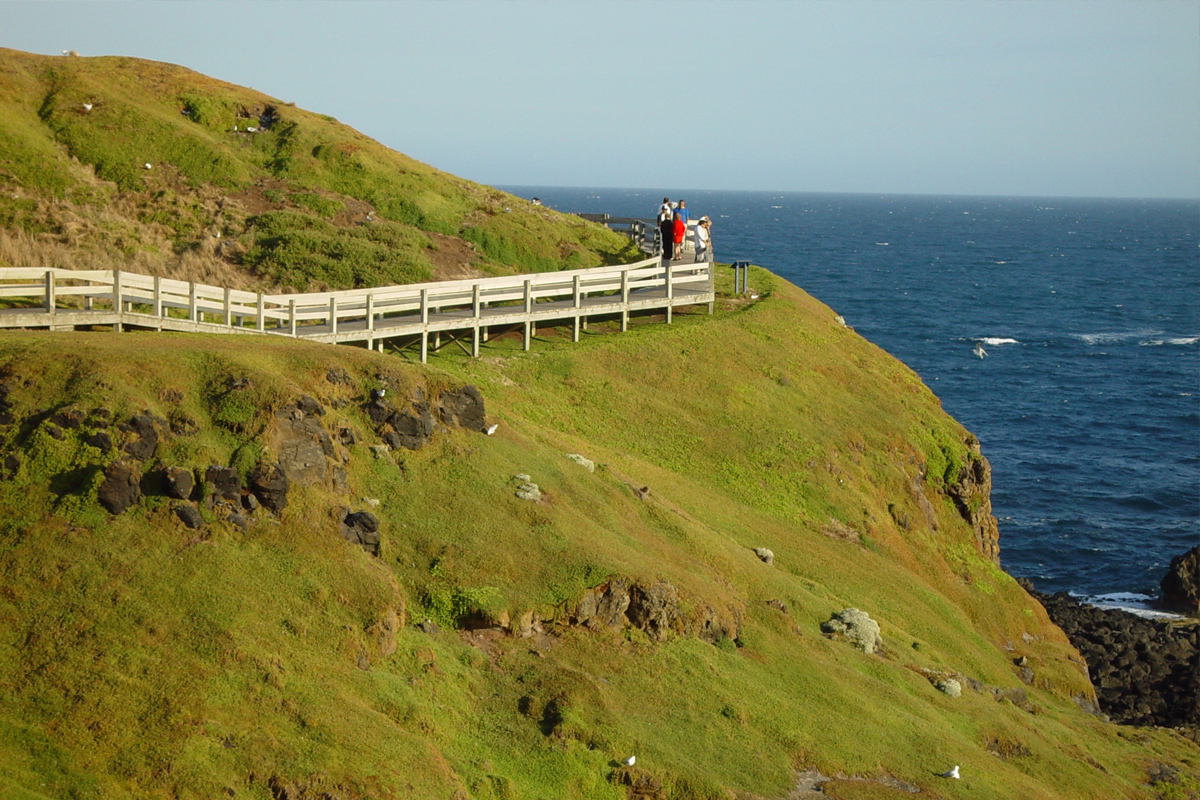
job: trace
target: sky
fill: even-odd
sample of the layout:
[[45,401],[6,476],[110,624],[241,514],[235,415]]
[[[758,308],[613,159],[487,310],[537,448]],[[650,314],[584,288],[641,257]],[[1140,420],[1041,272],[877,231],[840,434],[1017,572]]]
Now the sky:
[[393,148],[456,175],[492,185],[1096,197],[1200,197],[1200,0],[885,0],[881,2],[662,0],[657,2],[389,1],[122,2],[0,0],[0,46],[44,54],[123,55],[172,62],[336,118]]

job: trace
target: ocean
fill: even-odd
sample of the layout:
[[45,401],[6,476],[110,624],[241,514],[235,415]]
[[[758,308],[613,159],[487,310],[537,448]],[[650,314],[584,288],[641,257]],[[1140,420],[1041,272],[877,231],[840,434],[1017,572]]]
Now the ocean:
[[[1064,590],[1099,601],[1134,605],[1154,594],[1171,558],[1200,543],[1200,201],[959,197],[564,188],[509,186],[502,189],[562,211],[652,218],[664,195],[685,199],[693,217],[709,215],[717,261],[748,260],[786,278],[833,308],[860,334],[912,367],[941,400],[944,408],[977,436],[993,470],[992,508],[1000,523],[1002,567],[1046,592]],[[978,341],[988,354],[982,359],[972,352]]]

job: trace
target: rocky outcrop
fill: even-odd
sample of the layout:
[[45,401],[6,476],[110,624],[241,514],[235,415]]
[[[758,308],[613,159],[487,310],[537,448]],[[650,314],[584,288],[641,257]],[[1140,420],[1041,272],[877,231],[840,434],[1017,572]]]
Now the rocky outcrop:
[[629,626],[643,630],[652,640],[661,641],[673,635],[692,636],[711,643],[724,639],[735,640],[738,634],[737,615],[719,613],[709,605],[701,603],[684,603],[676,587],[664,579],[649,585],[621,578],[613,578],[588,590],[568,613],[568,623],[593,628],[607,627],[618,628]]
[[262,505],[272,511],[278,513],[282,511],[287,505],[287,493],[289,489],[289,482],[287,476],[279,464],[262,463],[255,467],[248,476],[248,487]]
[[167,496],[177,499],[185,500],[190,498],[195,486],[194,476],[191,470],[178,467],[168,467],[163,472],[163,490]]
[[981,454],[978,441],[973,437],[969,437],[966,442],[968,447],[968,458],[955,480],[946,484],[946,492],[953,502],[960,515],[971,527],[974,533],[976,546],[982,555],[999,565],[999,534],[997,521],[991,512],[990,496],[991,484],[990,465]]
[[1160,602],[1167,608],[1188,614],[1197,615],[1200,601],[1200,547],[1194,547],[1189,551],[1173,558],[1160,584],[1161,592]]
[[441,422],[449,427],[459,427],[464,429],[482,432],[486,430],[484,403],[483,397],[474,386],[467,385],[459,389],[445,390],[439,394],[438,405],[438,417]]
[[318,420],[326,411],[314,398],[302,395],[295,403],[277,413],[269,440],[271,448],[278,454],[279,464],[291,484],[302,485],[318,484],[324,481],[328,471],[327,460],[336,456],[332,438]]
[[1033,593],[1085,659],[1101,710],[1117,723],[1194,728],[1200,726],[1200,626],[1173,626],[1167,623],[1138,617],[1123,611],[1095,608],[1060,592],[1051,596]]

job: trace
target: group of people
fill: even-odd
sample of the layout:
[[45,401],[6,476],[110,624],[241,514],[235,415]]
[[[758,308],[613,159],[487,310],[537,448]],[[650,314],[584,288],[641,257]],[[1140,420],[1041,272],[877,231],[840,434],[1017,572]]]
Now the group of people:
[[[675,203],[665,196],[657,217],[663,248],[663,256],[675,260],[682,258],[683,244],[688,229],[689,213],[684,200]],[[711,222],[708,216],[702,216],[694,228],[695,262],[703,262],[711,260]]]

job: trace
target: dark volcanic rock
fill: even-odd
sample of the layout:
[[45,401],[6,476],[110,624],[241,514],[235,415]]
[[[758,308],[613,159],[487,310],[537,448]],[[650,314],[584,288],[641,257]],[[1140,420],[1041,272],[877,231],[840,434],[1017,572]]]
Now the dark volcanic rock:
[[311,397],[306,395],[301,395],[296,402],[296,408],[308,416],[324,416],[325,410],[318,401]]
[[483,397],[475,387],[469,385],[456,390],[444,390],[439,396],[438,417],[443,424],[481,432],[486,430],[484,403]]
[[301,412],[294,415],[282,415],[277,419],[275,432],[276,436],[275,447],[279,455],[279,463],[290,482],[303,485],[323,482],[326,475],[326,459],[334,454],[334,446],[330,436],[317,420]]
[[1094,608],[1061,592],[1051,596],[1032,593],[1043,605],[1053,621],[1060,626],[1086,661],[1101,709],[1116,723],[1197,728],[1200,722],[1200,626],[1174,626],[1160,621],[1144,619],[1123,611]]
[[152,457],[157,446],[158,437],[153,418],[148,414],[143,413],[134,416],[118,427],[123,431],[134,434],[135,438],[125,445],[124,451],[132,457],[138,460],[146,460]]
[[97,499],[104,508],[114,515],[119,514],[141,498],[140,477],[132,466],[126,462],[118,461],[110,464],[104,470],[104,479],[97,491]]
[[240,503],[241,489],[241,480],[235,469],[211,465],[204,472],[204,484],[208,495],[230,503]]
[[178,499],[189,499],[195,486],[195,481],[191,470],[178,467],[167,467],[163,473],[163,490],[168,496]]
[[1161,582],[1161,602],[1166,607],[1186,613],[1197,615],[1200,599],[1200,547],[1194,547],[1189,551],[1173,558]]
[[277,513],[287,506],[287,492],[289,488],[289,480],[279,464],[259,464],[248,476],[249,488],[263,506]]
[[415,450],[423,446],[433,431],[433,419],[427,405],[423,403],[416,403],[413,412],[405,412],[394,414],[390,420],[393,435],[383,434],[384,441],[394,448],[401,447],[406,449]]
[[190,529],[198,529],[202,527],[204,523],[203,518],[198,508],[193,505],[187,504],[176,505],[174,510],[178,518]]
[[346,511],[343,516],[341,522],[341,533],[346,540],[359,545],[371,555],[378,556],[380,538],[378,521],[375,516],[366,511],[354,512]]
[[103,453],[108,453],[113,447],[113,442],[111,437],[107,431],[96,431],[84,437],[83,441]]

